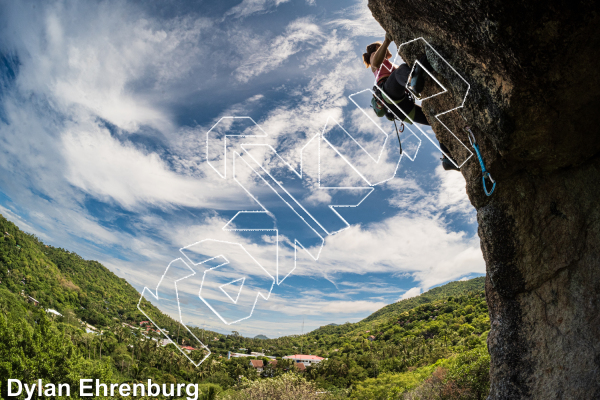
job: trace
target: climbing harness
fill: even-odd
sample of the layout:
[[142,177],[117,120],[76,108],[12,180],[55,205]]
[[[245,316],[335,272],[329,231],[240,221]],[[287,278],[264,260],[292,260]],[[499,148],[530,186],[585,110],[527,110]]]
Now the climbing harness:
[[[404,125],[402,121],[400,121],[401,125],[399,129],[396,123],[396,119],[397,119],[392,113],[388,113],[392,116],[391,120],[393,121],[399,144],[399,151],[401,156],[403,151],[402,149],[401,140],[399,134],[399,133],[404,131]],[[375,105],[373,100],[372,103],[371,108],[376,109]],[[375,97],[372,99],[376,101]]]
[[[378,117],[382,117],[384,116],[389,120],[399,119],[401,121],[412,125],[416,112],[415,102],[414,98],[409,90],[405,88],[405,94],[400,100],[393,100],[383,92],[382,88],[388,77],[383,77],[377,84],[373,86],[372,93],[373,91],[373,97],[371,101],[371,105]],[[400,110],[407,115],[403,118],[396,117],[390,110],[389,106],[394,105]],[[404,103],[407,99],[413,106],[411,110],[408,114],[400,108],[400,104]],[[377,106],[381,103],[381,107]],[[378,100],[382,98],[382,101]]]
[[[487,196],[491,196],[495,189],[496,183],[490,174],[486,170],[480,151],[479,147],[476,142],[474,135],[468,126],[464,128],[467,131],[469,140],[477,155],[482,171],[482,178],[484,191]],[[492,190],[488,192],[486,185],[486,179],[487,177],[493,184],[491,189]]]

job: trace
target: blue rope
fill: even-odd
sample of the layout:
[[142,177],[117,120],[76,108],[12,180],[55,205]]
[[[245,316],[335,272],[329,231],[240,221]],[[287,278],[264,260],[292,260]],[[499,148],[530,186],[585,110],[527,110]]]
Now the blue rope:
[[[486,170],[480,151],[479,147],[476,142],[473,134],[469,127],[464,128],[469,134],[468,136],[472,146],[476,152],[477,157],[479,161],[482,171],[482,180],[484,191],[487,196],[491,196],[495,189],[496,183],[491,176]],[[486,178],[488,178],[493,184],[491,191],[488,192],[486,185]]]

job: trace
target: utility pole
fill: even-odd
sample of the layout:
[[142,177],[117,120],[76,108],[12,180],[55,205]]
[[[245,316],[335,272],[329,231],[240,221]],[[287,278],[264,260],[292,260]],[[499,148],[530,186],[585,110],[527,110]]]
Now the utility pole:
[[304,318],[303,316],[302,331],[302,335],[301,333],[302,338],[301,345],[301,350],[300,354],[304,354],[302,353],[303,351],[303,338],[304,322]]

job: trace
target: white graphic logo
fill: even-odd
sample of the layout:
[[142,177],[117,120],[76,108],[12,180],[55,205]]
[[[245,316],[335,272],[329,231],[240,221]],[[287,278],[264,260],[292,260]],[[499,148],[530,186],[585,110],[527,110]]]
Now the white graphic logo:
[[[206,134],[206,161],[220,178],[234,181],[254,200],[260,209],[240,211],[221,229],[241,234],[245,232],[259,232],[274,243],[274,269],[265,268],[242,244],[208,238],[180,249],[183,256],[172,261],[154,291],[145,288],[137,308],[197,367],[210,353],[207,346],[194,337],[207,354],[200,360],[194,361],[156,322],[141,305],[144,297],[158,305],[176,304],[180,323],[193,335],[184,322],[183,314],[193,314],[203,303],[226,325],[237,323],[251,317],[260,298],[267,302],[275,285],[279,286],[296,268],[300,253],[314,261],[318,261],[326,236],[335,234],[351,226],[336,209],[360,206],[376,187],[394,177],[404,156],[413,162],[420,148],[422,135],[441,151],[439,144],[398,107],[389,109],[396,117],[403,115],[411,123],[402,139],[402,153],[397,153],[398,160],[394,169],[378,168],[384,164],[386,152],[394,143],[390,136],[359,103],[376,95],[371,89],[365,89],[349,96],[375,133],[366,138],[353,136],[333,119],[329,117],[323,130],[308,139],[295,163],[285,159],[276,151],[267,133],[250,117],[222,117]],[[399,48],[422,41],[438,59],[447,74],[456,74],[465,84],[462,102],[452,109],[439,113],[435,117],[447,129],[439,117],[463,107],[470,86],[422,37],[402,44]],[[352,179],[332,182],[327,167],[334,164],[344,169]],[[449,91],[429,72],[425,71],[443,90],[421,100],[424,101]],[[470,156],[454,165],[461,167],[474,154],[450,131],[455,138],[468,150]],[[281,246],[293,250],[294,257],[282,257]],[[341,137],[354,146],[333,144]],[[315,202],[311,200],[318,196],[327,200]],[[360,156],[361,163],[351,162]]]

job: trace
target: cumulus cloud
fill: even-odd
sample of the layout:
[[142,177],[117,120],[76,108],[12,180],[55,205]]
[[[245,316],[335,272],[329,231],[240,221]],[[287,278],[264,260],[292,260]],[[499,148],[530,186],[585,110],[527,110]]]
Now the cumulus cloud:
[[[49,3],[34,10],[24,2],[7,6],[10,17],[6,31],[12,29],[22,34],[13,41],[22,64],[18,76],[18,87],[23,91],[41,93],[53,99],[53,105],[65,113],[71,113],[70,107],[78,105],[128,131],[135,131],[142,125],[152,126],[160,130],[173,130],[171,116],[146,94],[142,95],[139,90],[131,90],[134,84],[158,88],[186,76],[205,48],[197,43],[202,35],[210,35],[211,21],[205,18],[193,19],[182,18],[160,25],[150,19],[136,17],[142,11],[123,3],[116,5],[108,3]],[[23,33],[22,26],[28,26],[29,32]]]
[[402,295],[400,296],[399,300],[403,300],[418,296],[419,295],[421,294],[421,288],[419,287],[415,287],[408,290]]
[[464,178],[461,173],[450,173],[444,170],[442,166],[438,166],[435,171],[435,175],[440,180],[439,189],[436,198],[437,207],[444,210],[448,213],[457,213],[462,215],[472,223],[476,223],[476,213],[467,196],[465,187],[466,185]]
[[[260,209],[233,180],[224,181],[205,163],[205,134],[222,115],[253,115],[270,137],[261,141],[272,145],[296,170],[300,162],[300,149],[316,134],[321,132],[330,116],[368,145],[380,131],[345,97],[372,80],[360,62],[352,37],[368,34],[373,22],[364,5],[344,11],[331,25],[315,17],[296,18],[267,39],[264,31],[239,24],[224,31],[218,22],[204,17],[175,17],[161,20],[146,14],[139,4],[117,3],[49,3],[32,8],[28,2],[14,2],[5,7],[2,51],[15,54],[19,65],[14,82],[3,81],[0,159],[2,189],[14,207],[0,207],[0,211],[25,229],[49,241],[101,261],[139,288],[155,285],[171,259],[180,256],[177,249],[207,237],[241,243],[274,276],[276,266],[273,234],[250,235],[221,230],[229,219],[215,210]],[[258,305],[256,320],[248,321],[243,329],[263,331],[264,321],[273,321],[275,315],[311,315],[313,327],[335,321],[338,314],[357,319],[385,305],[384,292],[392,301],[401,291],[394,280],[413,279],[422,290],[484,269],[477,237],[454,229],[443,213],[460,215],[472,223],[474,213],[465,196],[462,176],[437,169],[432,176],[437,188],[424,187],[413,175],[393,179],[379,189],[390,196],[385,217],[374,209],[382,206],[365,203],[361,209],[370,220],[327,239],[318,263],[301,260],[295,273],[299,278],[321,279],[337,290],[326,293],[301,289],[304,294],[278,295]],[[364,176],[374,177],[393,172],[399,157],[390,141],[376,164],[350,140],[336,142]],[[365,182],[337,155],[322,159],[322,178],[338,185],[356,186]],[[336,199],[332,191],[315,190],[315,169],[306,174],[300,198],[317,209]],[[227,17],[241,18],[274,9],[284,1],[244,1],[227,13]],[[215,104],[220,90],[229,95],[241,86],[251,91],[249,98]],[[271,152],[261,149],[251,152],[262,166],[281,167]],[[200,308],[190,322],[207,321],[216,330],[223,326],[210,312]],[[208,111],[185,114],[198,103],[185,104],[193,93],[205,99]],[[257,94],[253,82],[269,76],[278,86]],[[270,63],[253,62],[265,45],[274,58]],[[298,331],[292,320],[278,323],[282,332],[291,333]],[[278,255],[292,261],[295,256],[292,246],[283,246]],[[237,176],[246,186],[255,184],[256,176]],[[283,73],[293,67],[298,80],[291,83]],[[391,277],[380,283],[366,278],[377,273]],[[371,154],[379,154],[381,140],[367,148]],[[181,123],[202,116],[200,123]],[[285,244],[294,238],[279,237]],[[241,40],[230,44],[231,36]]]
[[235,202],[240,193],[239,189],[220,180],[204,180],[183,176],[173,172],[161,157],[155,153],[145,153],[131,145],[125,144],[112,137],[109,131],[91,123],[88,127],[89,131],[83,131],[81,123],[76,129],[67,129],[62,137],[63,154],[67,164],[66,179],[74,186],[101,199],[117,202],[124,207],[131,208],[141,203],[172,207],[183,206],[220,209],[224,207],[236,209],[245,205],[248,201]]
[[[469,237],[463,232],[453,232],[446,227],[443,221],[421,216],[396,215],[383,221],[363,226],[352,226],[339,234],[328,238],[317,266],[307,265],[297,273],[310,274],[317,274],[319,270],[327,270],[329,274],[340,273],[393,273],[408,272],[426,289],[441,283],[456,279],[468,273],[484,273],[484,265],[477,237]],[[353,252],[347,252],[350,247]]]

